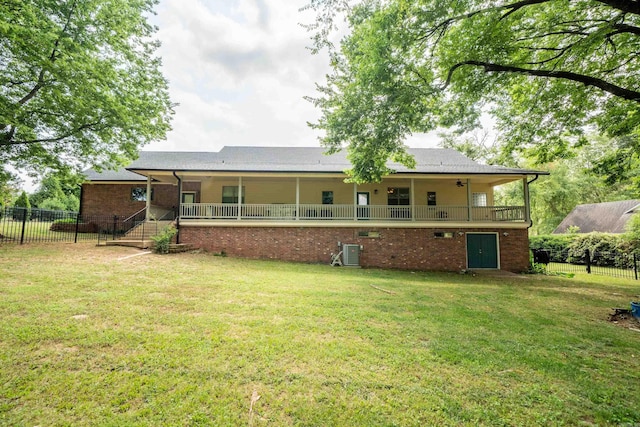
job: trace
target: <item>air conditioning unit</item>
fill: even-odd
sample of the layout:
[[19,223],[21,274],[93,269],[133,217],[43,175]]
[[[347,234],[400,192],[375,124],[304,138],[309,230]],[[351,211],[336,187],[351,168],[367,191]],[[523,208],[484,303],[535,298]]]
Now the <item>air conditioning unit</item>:
[[343,266],[359,266],[360,245],[355,244],[343,244]]

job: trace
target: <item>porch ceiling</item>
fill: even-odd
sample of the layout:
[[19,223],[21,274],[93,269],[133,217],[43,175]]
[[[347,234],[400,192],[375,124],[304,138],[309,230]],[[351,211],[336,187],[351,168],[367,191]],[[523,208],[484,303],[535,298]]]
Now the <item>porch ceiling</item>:
[[[217,179],[241,178],[245,181],[268,180],[294,180],[299,177],[302,183],[306,180],[339,179],[345,179],[347,175],[340,173],[275,173],[253,172],[236,173],[232,172],[180,172],[175,172],[183,181],[194,181],[198,182],[213,181]],[[446,182],[455,185],[459,179],[463,184],[468,179],[477,184],[485,184],[496,186],[515,181],[521,180],[525,175],[501,175],[479,174],[420,174],[400,173],[386,176],[380,184],[391,181],[406,180],[414,179],[424,181],[424,180]],[[150,176],[155,180],[162,182],[177,183],[172,171],[137,170],[136,173],[145,176]]]

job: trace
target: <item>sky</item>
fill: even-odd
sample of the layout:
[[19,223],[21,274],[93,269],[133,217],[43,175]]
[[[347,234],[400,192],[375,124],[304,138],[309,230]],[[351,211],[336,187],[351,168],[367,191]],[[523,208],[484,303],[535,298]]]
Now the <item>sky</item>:
[[[226,145],[295,146],[318,146],[319,131],[311,129],[306,123],[318,121],[320,111],[303,97],[316,95],[315,85],[324,83],[324,77],[330,70],[326,54],[314,55],[307,49],[311,42],[308,33],[300,24],[314,22],[314,11],[299,11],[308,0],[161,0],[152,21],[159,27],[157,38],[163,43],[158,53],[162,58],[164,75],[169,80],[170,96],[177,104],[171,130],[166,140],[154,142],[146,146],[144,150],[199,151],[217,151]],[[422,136],[411,139],[410,146],[435,146],[434,138]]]

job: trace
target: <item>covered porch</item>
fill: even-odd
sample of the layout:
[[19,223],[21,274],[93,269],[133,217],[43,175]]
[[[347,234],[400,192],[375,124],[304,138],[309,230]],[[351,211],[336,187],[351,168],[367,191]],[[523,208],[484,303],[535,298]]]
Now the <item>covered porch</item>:
[[[178,184],[179,202],[178,212],[181,223],[214,223],[227,224],[231,222],[284,223],[311,223],[316,221],[320,224],[374,222],[389,224],[426,223],[512,223],[529,224],[528,176],[462,175],[426,175],[399,174],[386,178],[380,183],[361,184],[345,183],[343,174],[278,174],[250,173],[237,174],[227,173],[156,173],[148,174],[148,178]],[[494,200],[494,188],[510,182],[518,182],[522,192],[522,204],[509,206],[495,205]]]

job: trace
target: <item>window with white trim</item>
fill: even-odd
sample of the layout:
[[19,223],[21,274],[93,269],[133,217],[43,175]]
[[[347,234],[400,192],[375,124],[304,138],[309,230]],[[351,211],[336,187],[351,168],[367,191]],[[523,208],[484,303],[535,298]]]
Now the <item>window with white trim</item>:
[[487,206],[487,193],[481,192],[483,193],[480,192],[476,193],[472,193],[472,205],[476,207],[483,207]]

